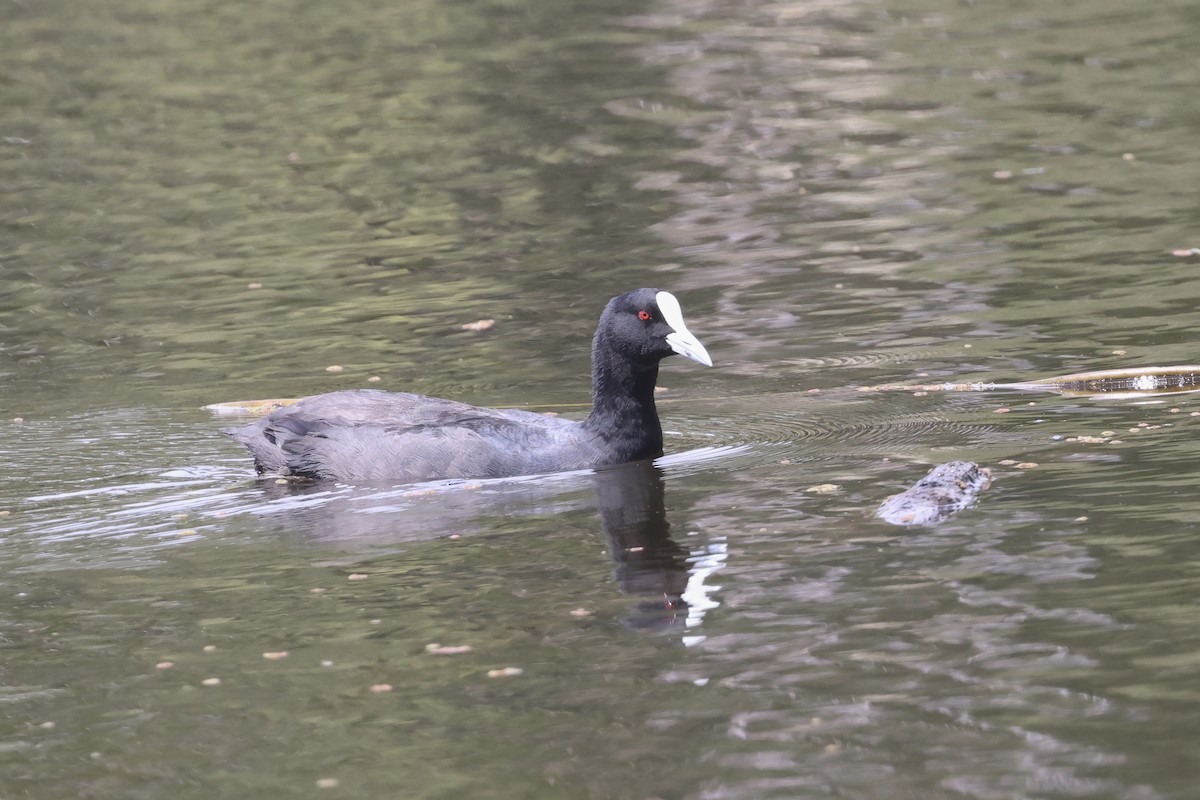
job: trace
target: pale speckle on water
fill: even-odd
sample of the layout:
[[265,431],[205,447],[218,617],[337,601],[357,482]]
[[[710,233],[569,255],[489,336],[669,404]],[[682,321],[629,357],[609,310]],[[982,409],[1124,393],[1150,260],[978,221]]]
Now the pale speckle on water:
[[523,674],[523,669],[516,667],[506,667],[504,668],[490,670],[486,673],[488,678],[493,678],[514,677]]

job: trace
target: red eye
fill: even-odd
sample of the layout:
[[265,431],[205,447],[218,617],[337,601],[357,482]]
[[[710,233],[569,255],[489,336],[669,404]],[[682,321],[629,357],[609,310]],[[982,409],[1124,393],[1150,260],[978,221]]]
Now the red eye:
[[652,316],[650,312],[646,310],[639,310],[638,315],[639,319],[643,321],[648,321],[652,319]]

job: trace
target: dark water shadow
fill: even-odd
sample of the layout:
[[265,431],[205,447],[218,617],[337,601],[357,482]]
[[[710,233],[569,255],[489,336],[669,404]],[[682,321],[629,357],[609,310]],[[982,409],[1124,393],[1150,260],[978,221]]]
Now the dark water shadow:
[[652,461],[641,461],[595,471],[593,481],[600,519],[614,564],[614,578],[622,593],[645,598],[623,621],[631,627],[662,629],[680,626],[686,621],[688,607],[684,598],[690,578],[687,551],[672,538],[666,512],[664,472]]

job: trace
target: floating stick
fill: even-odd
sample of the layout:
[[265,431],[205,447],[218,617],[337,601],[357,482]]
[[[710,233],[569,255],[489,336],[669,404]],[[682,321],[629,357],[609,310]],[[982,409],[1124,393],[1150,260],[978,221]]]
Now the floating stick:
[[1103,396],[1116,399],[1185,393],[1200,391],[1200,366],[1194,365],[1157,367],[1139,367],[1076,373],[1025,382],[1007,383],[984,382],[925,384],[886,384],[859,388],[863,392],[886,391],[967,392],[1002,391],[1050,392],[1071,396]]

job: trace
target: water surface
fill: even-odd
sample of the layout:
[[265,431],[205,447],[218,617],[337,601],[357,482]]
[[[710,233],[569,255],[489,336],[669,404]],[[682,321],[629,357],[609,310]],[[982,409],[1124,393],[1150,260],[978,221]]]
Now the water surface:
[[[1020,382],[1085,370],[1195,363],[1197,300],[1195,218],[1195,4],[876,3],[488,2],[177,4],[140,0],[81,5],[7,2],[0,9],[0,340],[1,514],[0,794],[9,797],[935,798],[1191,798],[1197,779],[1198,653],[1194,398],[1145,402],[1036,394],[863,393],[861,385],[955,381]],[[658,464],[541,478],[400,487],[284,487],[260,481],[203,404],[370,386],[582,414],[587,402],[588,341],[605,299],[640,284],[672,289],[717,367],[666,361],[661,378],[668,454]],[[880,501],[950,459],[975,459],[995,474],[979,505],[936,528],[894,529],[872,517]]]

